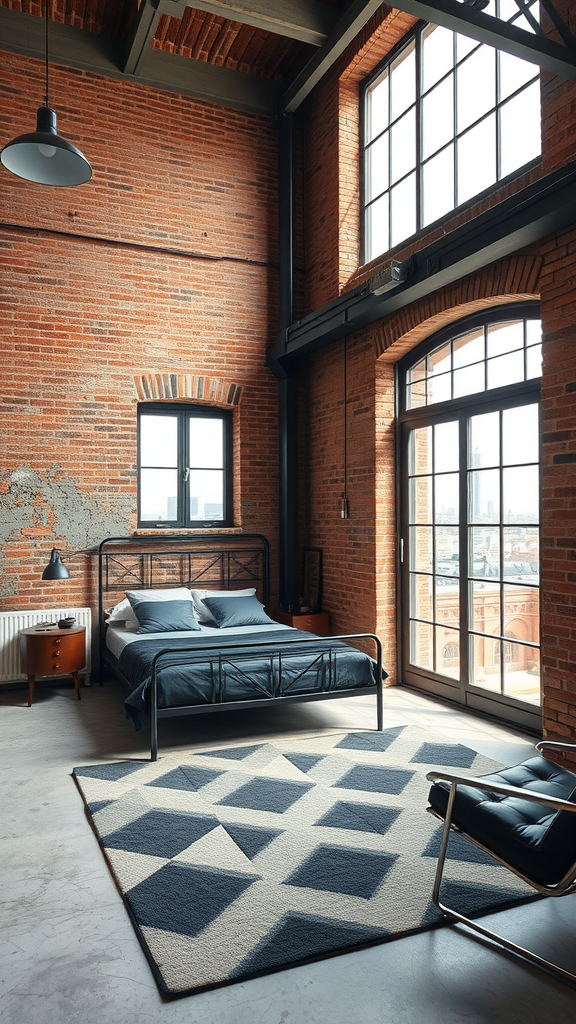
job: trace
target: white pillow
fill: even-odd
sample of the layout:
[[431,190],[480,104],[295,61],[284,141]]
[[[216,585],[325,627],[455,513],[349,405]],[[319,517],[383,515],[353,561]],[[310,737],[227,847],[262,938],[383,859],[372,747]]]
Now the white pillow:
[[138,626],[138,622],[128,599],[126,598],[110,609],[105,610],[106,621],[108,625],[115,623],[126,623],[127,626]]
[[[181,588],[166,588],[159,590],[145,590],[127,591],[127,595],[132,594],[139,600],[158,601],[181,600],[192,600],[189,588]],[[134,626],[138,628],[139,624],[128,596],[105,613],[107,624],[125,622],[128,629]]]
[[218,626],[217,622],[205,604],[203,599],[207,597],[239,597],[254,596],[256,593],[256,588],[249,588],[240,590],[220,591],[206,589],[202,590],[195,589],[190,592],[192,596],[193,603],[196,616],[199,622],[205,625]]

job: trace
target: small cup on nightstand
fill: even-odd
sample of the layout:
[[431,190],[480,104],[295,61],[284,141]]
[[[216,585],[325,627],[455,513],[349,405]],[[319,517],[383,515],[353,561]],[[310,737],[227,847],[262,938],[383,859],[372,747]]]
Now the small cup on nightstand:
[[71,628],[74,624],[76,620],[75,617],[69,616],[71,617],[66,617],[62,619],[58,620],[58,627],[62,629]]

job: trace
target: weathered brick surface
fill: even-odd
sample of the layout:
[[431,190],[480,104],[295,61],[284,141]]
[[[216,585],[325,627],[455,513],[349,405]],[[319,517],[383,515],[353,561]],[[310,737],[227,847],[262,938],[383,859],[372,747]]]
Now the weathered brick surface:
[[[136,527],[136,409],[139,399],[165,397],[171,373],[180,384],[179,397],[198,399],[198,378],[208,381],[201,400],[233,408],[236,463],[234,509],[236,526],[268,535],[277,565],[277,386],[265,363],[265,348],[277,331],[277,198],[276,135],[272,121],[163,92],[53,67],[51,72],[51,91],[62,134],[79,145],[93,164],[93,181],[77,189],[50,189],[27,183],[1,169],[2,224],[0,228],[2,393],[2,535],[4,609],[95,603],[95,584],[84,555],[71,558],[72,580],[64,583],[41,583],[40,574],[52,546],[73,550],[93,546],[107,534],[128,533]],[[42,64],[4,53],[0,134],[6,140],[33,126],[36,91],[41,96]]]
[[[171,373],[184,380],[203,375],[242,391],[235,409],[236,517],[240,527],[267,533],[276,552],[277,401],[275,380],[265,366],[264,349],[277,332],[276,142],[273,122],[135,85],[53,68],[53,98],[63,135],[78,143],[94,164],[94,183],[77,190],[44,190],[0,173],[3,212],[0,232],[3,380],[2,471],[5,608],[53,605],[55,585],[41,585],[38,573],[53,543],[79,548],[78,538],[135,527],[135,383]],[[574,340],[576,229],[562,232],[447,287],[347,340],[347,401],[344,405],[343,341],[314,355],[301,364],[300,544],[324,548],[324,602],[335,630],[376,630],[383,640],[385,665],[395,678],[396,580],[394,362],[441,327],[477,310],[540,296],[545,343],[542,388],[542,650],[545,732],[573,738],[576,733],[576,364]],[[445,220],[441,226],[367,266],[360,265],[359,84],[414,22],[383,6],[384,26],[377,15],[315,90],[297,117],[297,316],[313,310],[367,279],[393,256],[401,259],[576,157],[576,83],[543,74],[543,164]],[[34,123],[30,95],[42,92],[42,64],[8,54],[4,55],[0,133],[7,140]],[[70,603],[95,601],[94,573],[84,556],[76,556],[73,579],[57,592]],[[341,519],[346,414],[349,519]],[[576,32],[574,4],[558,0],[556,7]]]
[[[576,628],[574,624],[576,569],[576,360],[573,337],[576,314],[575,231],[566,231],[442,289],[348,340],[349,395],[356,396],[356,416],[349,415],[348,458],[350,521],[339,520],[339,503],[343,471],[342,342],[312,358],[308,364],[308,470],[307,497],[308,541],[324,548],[325,566],[325,602],[338,626],[376,628],[386,644],[386,666],[395,675],[395,555],[393,363],[440,328],[482,308],[540,297],[545,344],[542,389],[543,468],[542,473],[542,652],[545,732],[551,736],[576,737]],[[359,266],[359,224],[360,170],[354,143],[358,120],[358,81],[373,68],[367,48],[344,69],[340,64],[316,91],[311,102],[309,150],[315,138],[307,195],[308,265],[306,311],[310,311],[365,280],[392,256],[403,258],[455,226],[460,226],[515,191],[576,157],[576,138],[572,129],[576,111],[575,84],[543,74],[543,165],[451,217],[439,228],[366,267]],[[567,0],[557,6],[568,22],[576,16]],[[338,260],[331,249],[337,233],[340,247]],[[339,91],[339,108],[335,111],[335,90]],[[355,406],[349,397],[348,414]]]

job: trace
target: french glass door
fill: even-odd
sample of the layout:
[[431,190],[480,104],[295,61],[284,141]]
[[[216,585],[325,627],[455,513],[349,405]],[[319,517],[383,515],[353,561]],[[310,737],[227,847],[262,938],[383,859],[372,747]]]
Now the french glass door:
[[403,487],[401,543],[401,562],[403,589],[402,648],[404,681],[467,705],[529,727],[538,728],[540,714],[539,569],[539,398],[534,392],[496,397],[451,410],[455,403],[443,403],[443,409],[421,408],[412,423],[409,417],[402,425]]

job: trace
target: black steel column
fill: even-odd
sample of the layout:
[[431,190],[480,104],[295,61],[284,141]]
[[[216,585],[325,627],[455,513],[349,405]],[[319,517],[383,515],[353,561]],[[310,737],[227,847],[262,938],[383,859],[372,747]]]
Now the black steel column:
[[[297,379],[294,373],[275,361],[272,367],[278,378],[279,386],[279,570],[280,600],[284,611],[297,604],[299,593],[298,547],[298,404]],[[294,216],[293,205],[293,124],[291,116],[279,114],[278,118],[279,158],[279,304],[280,337],[285,337],[293,319]]]

